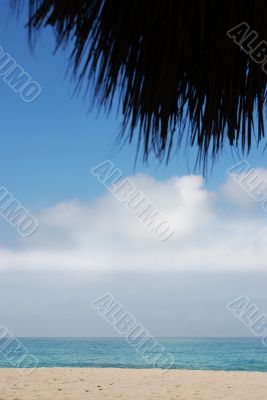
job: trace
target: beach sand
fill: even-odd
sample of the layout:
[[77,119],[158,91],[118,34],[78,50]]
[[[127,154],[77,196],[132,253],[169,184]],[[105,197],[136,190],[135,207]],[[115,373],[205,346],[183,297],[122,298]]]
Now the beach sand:
[[81,369],[59,368],[41,368],[36,370],[29,376],[22,375],[19,369],[0,369],[0,400],[29,400],[33,399],[46,400],[81,400],[85,399],[96,400],[100,399],[113,400],[117,399],[146,400],[178,400],[217,400],[221,399],[234,400],[267,400],[267,373],[247,372],[221,372],[173,370],[165,372],[159,370],[108,369],[95,369],[85,368]]

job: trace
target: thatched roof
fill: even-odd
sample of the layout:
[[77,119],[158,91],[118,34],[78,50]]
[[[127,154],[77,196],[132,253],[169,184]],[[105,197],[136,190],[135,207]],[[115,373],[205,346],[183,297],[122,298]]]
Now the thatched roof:
[[[251,59],[248,54],[230,39],[225,32],[245,20],[259,35],[259,39],[267,39],[267,2],[262,0],[225,0],[219,1],[207,0],[26,0],[30,11],[29,27],[31,34],[48,25],[54,28],[58,47],[67,43],[73,46],[72,61],[80,86],[90,84],[93,101],[109,110],[118,92],[123,116],[123,125],[122,134],[131,141],[136,134],[139,139],[139,145],[144,151],[145,159],[153,151],[159,159],[168,158],[171,149],[185,140],[190,145],[197,145],[199,149],[199,161],[205,160],[207,155],[216,156],[226,142],[235,147],[239,147],[245,152],[250,149],[255,127],[255,142],[260,141],[264,135],[264,108],[266,104],[266,75],[258,64]],[[10,0],[18,4],[22,0]]]

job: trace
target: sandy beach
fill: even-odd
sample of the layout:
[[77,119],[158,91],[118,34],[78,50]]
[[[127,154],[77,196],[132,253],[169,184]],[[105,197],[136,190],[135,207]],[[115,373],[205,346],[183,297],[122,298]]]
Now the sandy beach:
[[67,368],[40,368],[28,376],[23,376],[18,369],[0,369],[0,400],[29,400],[33,399],[46,400],[50,399],[59,400],[64,399],[68,400],[101,399],[113,400],[117,399],[170,400],[178,399],[183,400],[218,400],[222,399],[233,400],[267,400],[267,374],[255,372],[222,372],[174,370],[163,373],[159,370],[101,369],[77,368],[73,369]]

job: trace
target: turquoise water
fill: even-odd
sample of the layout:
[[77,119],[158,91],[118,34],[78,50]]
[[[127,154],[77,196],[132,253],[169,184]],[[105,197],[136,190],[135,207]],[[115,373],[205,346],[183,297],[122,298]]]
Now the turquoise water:
[[[30,353],[36,356],[38,360],[39,367],[108,367],[131,368],[149,368],[153,367],[133,348],[122,338],[24,338],[20,341],[26,346]],[[260,371],[267,372],[267,348],[262,345],[259,339],[252,338],[180,338],[159,338],[158,340],[173,357],[175,362],[172,368],[183,369],[199,370],[252,371]],[[0,352],[0,367],[12,367],[9,362]]]

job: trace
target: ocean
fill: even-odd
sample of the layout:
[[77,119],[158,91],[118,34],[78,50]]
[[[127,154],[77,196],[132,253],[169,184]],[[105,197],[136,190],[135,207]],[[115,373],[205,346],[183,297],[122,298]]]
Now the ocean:
[[[149,364],[143,357],[122,338],[21,338],[19,339],[28,350],[32,354],[37,358],[39,367],[69,367],[73,368],[77,367],[134,368],[150,368],[154,366]],[[256,371],[267,372],[267,348],[263,346],[260,340],[256,338],[157,338],[158,342],[163,346],[167,353],[171,354],[174,360],[173,368],[179,369],[204,370],[247,371]],[[9,360],[1,352],[0,347],[0,368],[5,368],[12,367]]]

